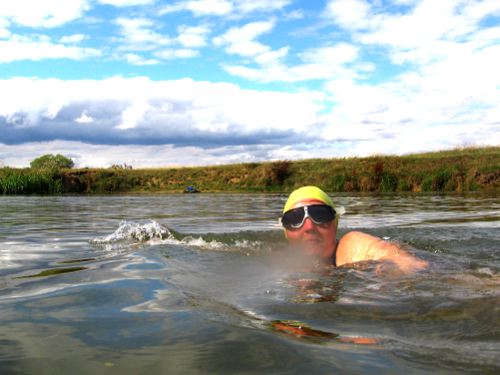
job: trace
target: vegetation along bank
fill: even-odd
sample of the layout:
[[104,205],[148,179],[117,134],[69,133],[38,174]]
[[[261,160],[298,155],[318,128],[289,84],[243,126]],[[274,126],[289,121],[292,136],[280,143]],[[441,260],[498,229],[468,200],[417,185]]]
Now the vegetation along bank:
[[33,161],[30,168],[0,168],[0,194],[127,193],[183,192],[187,186],[193,186],[201,192],[289,192],[302,185],[317,185],[330,192],[446,192],[493,191],[500,189],[500,147],[482,147],[398,156],[375,156],[360,158],[315,159],[296,161],[282,161],[182,168],[132,169],[126,165],[107,168],[92,168],[74,169],[72,161],[60,155],[45,155]]

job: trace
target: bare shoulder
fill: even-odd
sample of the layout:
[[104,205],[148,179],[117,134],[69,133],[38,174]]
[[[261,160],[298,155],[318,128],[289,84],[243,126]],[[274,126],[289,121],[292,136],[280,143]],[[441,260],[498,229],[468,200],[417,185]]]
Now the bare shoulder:
[[382,251],[383,245],[381,241],[386,242],[379,238],[359,231],[351,231],[344,235],[340,240],[337,246],[336,257],[336,264],[339,265],[360,261],[378,259],[384,256],[387,250]]
[[427,262],[413,256],[396,243],[384,241],[383,239],[363,232],[355,231],[351,231],[343,236],[338,243],[336,254],[336,262],[337,266],[345,264],[368,260],[389,260],[393,262],[403,270],[408,271],[422,269],[427,267]]

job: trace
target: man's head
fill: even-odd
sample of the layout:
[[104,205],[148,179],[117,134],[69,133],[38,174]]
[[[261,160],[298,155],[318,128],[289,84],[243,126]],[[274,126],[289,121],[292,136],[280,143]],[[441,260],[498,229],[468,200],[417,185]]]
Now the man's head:
[[285,234],[291,245],[299,248],[307,254],[316,256],[323,259],[332,258],[335,249],[337,225],[337,221],[334,208],[333,203],[326,193],[314,186],[307,186],[298,189],[291,193],[283,209],[282,223],[285,229]]

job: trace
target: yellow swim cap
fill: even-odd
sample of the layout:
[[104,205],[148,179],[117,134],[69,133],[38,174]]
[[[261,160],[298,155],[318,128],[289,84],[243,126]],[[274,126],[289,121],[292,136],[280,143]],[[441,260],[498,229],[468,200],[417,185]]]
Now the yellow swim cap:
[[298,189],[292,192],[284,206],[283,213],[287,212],[290,208],[298,202],[305,199],[313,199],[318,200],[331,207],[334,209],[333,203],[329,196],[322,190],[315,186],[306,186]]

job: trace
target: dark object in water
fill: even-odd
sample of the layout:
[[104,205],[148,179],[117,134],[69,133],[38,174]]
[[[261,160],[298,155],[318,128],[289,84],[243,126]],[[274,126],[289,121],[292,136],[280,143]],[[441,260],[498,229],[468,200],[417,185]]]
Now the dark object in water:
[[71,267],[69,268],[59,268],[47,270],[42,271],[36,274],[24,276],[16,277],[18,279],[30,278],[43,277],[51,276],[66,273],[79,271],[89,269],[86,267]]
[[192,186],[187,186],[183,192],[184,193],[200,193],[200,191],[194,187]]
[[319,343],[317,344],[325,343],[331,340],[335,340],[339,342],[364,345],[371,345],[379,343],[379,339],[368,337],[341,337],[337,334],[332,332],[318,330],[311,327],[304,323],[293,320],[274,320],[270,322],[271,330],[299,339],[304,339]]

